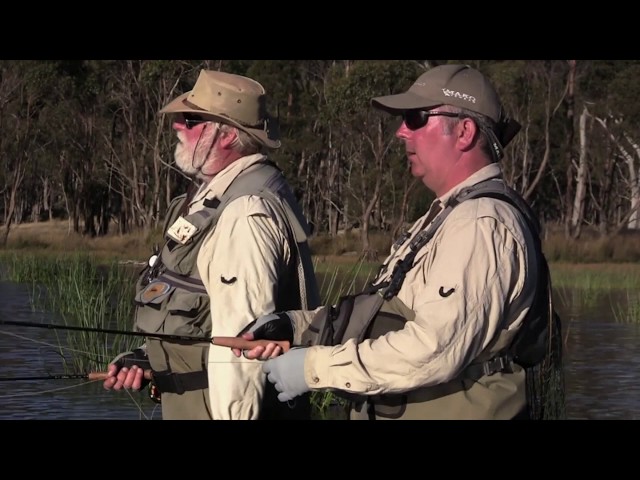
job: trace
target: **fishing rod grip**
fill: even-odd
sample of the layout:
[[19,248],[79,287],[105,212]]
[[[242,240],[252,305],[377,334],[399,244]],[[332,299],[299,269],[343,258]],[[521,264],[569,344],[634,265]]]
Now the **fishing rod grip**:
[[[108,378],[108,372],[90,372],[87,376],[88,381],[89,380],[104,380]],[[144,371],[144,378],[147,380],[152,380],[153,378],[153,374],[152,370],[149,369]]]
[[285,340],[269,340],[265,339],[253,340],[249,340],[239,337],[213,337],[210,342],[214,345],[243,350],[250,350],[258,346],[266,346],[269,344],[274,343],[280,346],[283,352],[287,352],[290,348],[290,342]]

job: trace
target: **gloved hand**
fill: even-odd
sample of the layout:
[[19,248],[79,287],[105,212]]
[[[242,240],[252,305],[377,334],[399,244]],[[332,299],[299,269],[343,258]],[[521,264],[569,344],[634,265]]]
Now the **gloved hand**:
[[282,340],[287,340],[291,343],[293,342],[294,328],[290,317],[284,312],[279,312],[258,317],[253,323],[249,325],[248,333],[253,333],[253,339]]
[[286,353],[275,358],[266,361],[263,366],[263,372],[266,373],[269,381],[274,384],[276,390],[280,392],[277,399],[282,402],[286,402],[311,390],[304,379],[304,362],[308,348],[293,348]]
[[[253,340],[263,339],[270,340],[287,340],[290,344],[293,342],[294,328],[290,317],[283,312],[264,315],[259,317],[247,326],[239,335],[246,339]],[[258,358],[256,355],[256,349],[246,351],[242,351],[238,349],[232,349],[233,353],[238,357],[242,354],[247,358],[252,359]],[[261,349],[261,353],[264,353],[261,347],[256,347]]]

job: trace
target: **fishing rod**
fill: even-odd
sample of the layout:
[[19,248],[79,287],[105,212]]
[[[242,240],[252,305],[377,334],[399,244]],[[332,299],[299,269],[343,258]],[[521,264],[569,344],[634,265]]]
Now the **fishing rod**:
[[137,332],[113,329],[106,329],[94,327],[85,327],[32,322],[7,320],[0,318],[0,325],[6,325],[50,329],[80,331],[146,337],[178,341],[184,341],[198,343],[204,342],[219,346],[242,350],[250,350],[257,346],[266,346],[271,343],[275,343],[281,347],[284,353],[290,349],[290,342],[285,340],[269,340],[265,339],[253,340],[249,340],[239,337],[218,336],[212,337],[201,337],[169,334]]
[[92,373],[78,374],[59,374],[40,376],[5,377],[0,377],[0,381],[29,381],[74,379],[97,380],[103,380],[107,378],[107,372],[90,372]]

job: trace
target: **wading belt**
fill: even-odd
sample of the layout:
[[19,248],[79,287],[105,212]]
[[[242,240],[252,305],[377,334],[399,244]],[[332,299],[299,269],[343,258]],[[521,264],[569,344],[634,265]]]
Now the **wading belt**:
[[183,373],[176,373],[166,370],[159,372],[153,372],[153,381],[158,389],[162,393],[171,393],[182,394],[188,391],[200,390],[208,388],[208,375],[206,371],[198,371]]

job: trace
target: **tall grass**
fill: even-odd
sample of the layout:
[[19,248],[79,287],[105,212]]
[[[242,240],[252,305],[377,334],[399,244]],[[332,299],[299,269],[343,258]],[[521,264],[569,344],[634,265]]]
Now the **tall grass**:
[[[53,255],[31,254],[18,256],[14,254],[0,256],[6,268],[5,277],[11,281],[30,285],[32,309],[37,310],[52,313],[56,323],[65,326],[131,331],[133,320],[132,290],[134,277],[132,271],[124,268],[115,261],[106,264],[85,253],[76,253],[67,255]],[[97,332],[55,329],[58,340],[58,351],[67,372],[85,372],[103,369],[118,352],[130,350],[140,343],[140,339],[126,335],[116,335]]]
[[361,258],[354,260],[350,263],[340,263],[333,259],[315,257],[313,262],[322,302],[324,305],[335,304],[341,296],[352,294],[360,291],[369,283],[373,280],[379,266],[377,263],[368,262]]
[[[616,290],[636,291],[640,290],[640,264],[629,263],[621,264],[581,264],[557,263],[550,265],[554,290],[558,298],[567,309],[580,310],[592,307],[601,301],[603,297]],[[620,310],[618,314],[622,316],[633,316],[632,311],[624,312]],[[627,308],[632,309],[635,304],[630,301]]]
[[621,303],[616,303],[612,305],[612,309],[614,320],[618,323],[633,323],[640,324],[640,292],[637,290],[627,290],[626,292],[625,301]]

